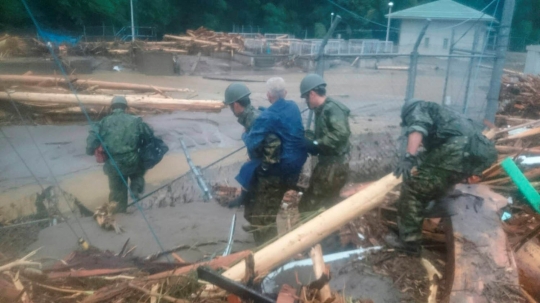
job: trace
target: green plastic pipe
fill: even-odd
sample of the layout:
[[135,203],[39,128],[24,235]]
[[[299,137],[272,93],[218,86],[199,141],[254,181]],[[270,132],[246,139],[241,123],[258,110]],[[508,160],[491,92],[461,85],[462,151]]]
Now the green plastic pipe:
[[525,197],[531,206],[536,212],[540,213],[540,195],[517,166],[511,158],[507,158],[500,164],[515,184],[516,186]]

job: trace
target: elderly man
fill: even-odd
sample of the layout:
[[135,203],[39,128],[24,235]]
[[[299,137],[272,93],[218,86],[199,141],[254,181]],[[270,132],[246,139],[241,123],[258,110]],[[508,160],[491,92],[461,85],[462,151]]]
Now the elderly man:
[[[452,110],[435,103],[418,100],[409,100],[402,106],[401,117],[402,121],[401,125],[405,141],[402,146],[400,162],[394,173],[398,177],[403,176],[403,182],[400,197],[398,201],[398,219],[399,239],[386,238],[390,245],[398,247],[411,254],[416,255],[421,251],[420,241],[422,237],[422,224],[424,219],[426,207],[430,201],[437,201],[444,197],[456,184],[471,176],[479,175],[497,159],[497,153],[493,143],[483,136],[480,129],[475,126],[471,120]],[[417,159],[421,143],[425,149],[421,164]],[[417,167],[417,173],[411,174],[412,167]]]
[[350,146],[349,139],[351,133],[348,120],[350,111],[345,105],[338,101],[326,96],[326,83],[323,78],[315,74],[310,74],[303,79],[300,86],[301,97],[305,99],[308,106],[315,114],[315,132],[306,131],[306,145],[310,154],[318,157],[318,162],[312,173],[308,189],[302,198],[299,207],[300,212],[304,213],[318,210],[322,207],[331,207],[340,200],[340,190],[346,183],[349,171],[348,156]]
[[107,159],[103,169],[109,180],[109,186],[110,190],[109,201],[118,203],[117,212],[125,212],[127,207],[128,195],[128,191],[125,182],[130,181],[130,188],[132,193],[136,197],[143,193],[145,184],[144,175],[146,171],[144,164],[139,151],[142,147],[153,139],[153,132],[147,124],[139,117],[126,113],[128,105],[124,96],[115,96],[112,100],[111,107],[112,113],[104,118],[91,129],[87,141],[86,153],[89,155],[94,155],[95,151],[100,147],[101,143],[98,136],[102,139],[104,146],[108,151],[113,159]]
[[[251,157],[255,159],[262,148],[264,154],[280,154],[276,161],[268,161],[262,160],[256,171],[256,175],[250,191],[249,200],[251,207],[251,223],[255,229],[254,236],[256,243],[260,245],[277,236],[276,219],[284,193],[289,189],[295,186],[302,168],[307,158],[307,154],[303,140],[304,132],[300,111],[295,102],[284,99],[287,93],[284,80],[278,76],[267,80],[267,98],[272,105],[260,114],[253,124],[251,130],[242,136]],[[267,141],[267,135],[274,134],[280,141],[279,145]]]

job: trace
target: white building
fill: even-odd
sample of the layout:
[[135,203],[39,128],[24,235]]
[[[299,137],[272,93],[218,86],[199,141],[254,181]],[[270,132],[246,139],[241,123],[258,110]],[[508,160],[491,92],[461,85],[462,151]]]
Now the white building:
[[452,36],[454,34],[455,48],[461,49],[472,50],[475,34],[479,36],[476,50],[481,51],[484,45],[489,25],[496,22],[495,18],[487,14],[450,0],[440,0],[385,15],[388,18],[401,20],[398,48],[398,53],[410,53],[427,19],[431,19],[431,22],[421,43],[419,49],[419,54],[435,54],[448,55]]

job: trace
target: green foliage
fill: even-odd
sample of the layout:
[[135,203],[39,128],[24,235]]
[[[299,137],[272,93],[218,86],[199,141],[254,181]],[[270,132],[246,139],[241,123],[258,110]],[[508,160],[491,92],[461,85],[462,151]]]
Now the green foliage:
[[315,38],[323,38],[327,31],[325,25],[319,22],[314,24],[314,34]]
[[[360,38],[371,37],[375,39],[384,39],[386,20],[384,15],[388,13],[388,0],[331,0],[350,12],[345,11],[326,0],[134,0],[136,24],[142,26],[156,26],[160,33],[178,33],[203,26],[219,31],[231,31],[234,25],[244,25],[244,30],[274,33],[290,33],[303,38],[307,32],[308,38],[323,37],[330,25],[330,13],[339,14],[344,19],[335,31],[346,38]],[[83,26],[115,26],[119,28],[130,24],[130,0],[26,0],[37,20],[44,28],[81,33]],[[511,34],[511,50],[524,50],[526,45],[538,43],[540,39],[540,19],[536,16],[540,10],[540,0],[517,0]],[[0,0],[0,31],[19,31],[25,28],[33,30],[33,25],[20,0]],[[394,2],[393,12],[428,2],[433,0],[402,0]],[[492,0],[454,0],[479,10],[483,9]],[[485,12],[500,19],[504,0],[500,0],[497,12],[494,12],[496,1]],[[397,33],[392,32],[391,38],[397,39]],[[393,27],[397,27],[398,22],[394,21]]]

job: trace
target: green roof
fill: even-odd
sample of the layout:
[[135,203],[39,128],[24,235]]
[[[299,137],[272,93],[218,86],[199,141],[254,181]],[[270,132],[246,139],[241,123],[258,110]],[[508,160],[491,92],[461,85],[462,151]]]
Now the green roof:
[[429,18],[435,20],[466,20],[470,19],[474,20],[479,19],[483,21],[496,21],[495,18],[487,14],[451,0],[439,0],[407,9],[387,14],[386,17],[390,17],[393,19],[427,19]]

